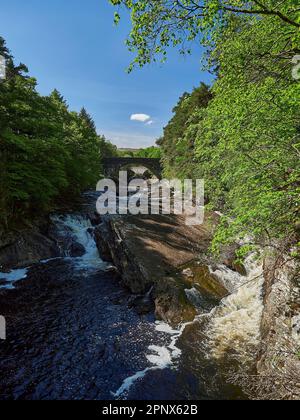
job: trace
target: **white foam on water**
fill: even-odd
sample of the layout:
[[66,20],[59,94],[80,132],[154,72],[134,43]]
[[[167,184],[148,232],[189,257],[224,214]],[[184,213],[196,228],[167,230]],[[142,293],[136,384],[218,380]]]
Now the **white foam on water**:
[[49,262],[61,260],[67,260],[71,258],[69,257],[52,257],[54,258],[44,259],[46,260],[42,260],[38,263],[43,264],[48,264]]
[[154,366],[145,369],[134,374],[133,376],[126,378],[121,386],[116,392],[111,394],[116,398],[120,397],[130,390],[130,389],[134,384],[137,381],[144,378],[148,372],[158,370],[162,370],[172,365],[172,355],[169,350],[165,347],[156,346],[151,344],[148,349],[153,353],[146,355],[147,360]]
[[[42,260],[39,262],[42,264],[46,264],[52,261],[62,259],[74,261],[78,268],[101,269],[105,269],[109,267],[109,264],[103,262],[100,257],[95,241],[89,230],[94,228],[93,227],[90,220],[86,217],[79,215],[68,215],[64,216],[52,216],[51,218],[54,223],[71,231],[77,242],[83,246],[85,250],[85,254],[81,257],[76,258],[66,257],[59,257]],[[14,283],[18,281],[26,278],[30,267],[23,269],[19,269],[13,270],[8,273],[4,273],[0,272],[0,280],[5,280],[7,284],[0,285],[0,289],[14,289]]]
[[232,293],[237,290],[237,288],[241,286],[250,279],[262,274],[262,268],[261,264],[256,261],[255,256],[257,254],[252,254],[248,256],[244,262],[244,266],[247,272],[247,276],[242,275],[239,273],[222,264],[217,265],[216,268],[209,266],[210,274],[214,275],[224,286],[228,291]]
[[156,369],[154,368],[146,368],[145,370],[138,372],[134,375],[130,377],[125,380],[120,388],[114,393],[113,392],[111,393],[115,398],[119,398],[120,397],[124,394],[129,391],[129,390],[137,380],[141,379],[150,371]]
[[90,231],[94,229],[90,220],[86,217],[79,215],[67,215],[65,216],[53,216],[52,218],[53,222],[66,228],[71,231],[75,238],[77,242],[83,246],[85,250],[85,254],[81,257],[73,258],[74,261],[79,268],[106,268],[107,264],[102,261],[99,254],[95,241]]
[[171,342],[167,347],[171,352],[172,359],[171,361],[172,363],[181,356],[182,352],[180,348],[178,348],[176,344],[187,326],[193,324],[194,321],[182,324],[180,328],[177,330],[173,329],[170,325],[162,321],[157,321],[156,324],[156,331],[163,332],[163,333],[171,335]]
[[26,269],[19,269],[13,270],[8,273],[4,273],[0,272],[0,280],[3,280],[7,282],[7,284],[0,285],[0,289],[13,289],[14,287],[14,283],[27,277],[28,268],[24,268]]
[[[261,263],[256,262],[253,255],[246,260],[247,276],[241,276],[225,267],[221,270],[217,270],[212,274],[219,276],[223,284],[231,284],[232,288],[235,286],[235,291],[229,296],[223,299],[220,306],[214,309],[210,315],[210,320],[207,327],[207,333],[212,356],[217,359],[224,357],[227,353],[235,355],[238,360],[242,362],[246,362],[253,359],[253,356],[259,344],[261,336],[261,331],[260,329],[263,310],[263,302],[262,291],[264,282],[263,267]],[[231,271],[232,279],[228,278]]]
[[162,332],[164,333],[173,335],[174,334],[178,334],[178,330],[173,329],[170,325],[164,322],[158,321],[156,323],[156,331]]
[[232,271],[230,268],[224,265],[218,265],[216,269],[210,266],[209,269],[210,274],[214,275],[222,284],[229,292],[232,292],[238,287],[242,284],[245,279],[246,278],[242,276],[237,272]]
[[157,321],[155,325],[156,331],[167,334],[171,336],[171,341],[169,345],[164,346],[160,346],[152,345],[147,348],[152,353],[146,355],[147,360],[154,366],[149,367],[143,370],[138,372],[132,376],[124,380],[123,384],[121,386],[116,392],[111,394],[116,398],[119,398],[127,393],[134,384],[137,381],[144,378],[148,372],[158,370],[162,370],[173,366],[175,361],[180,357],[182,352],[176,345],[178,340],[189,323],[183,325],[177,330],[173,329],[171,326],[164,322]]
[[172,357],[170,351],[165,347],[163,347],[152,345],[150,347],[149,345],[149,350],[153,352],[153,354],[149,355],[146,356],[148,361],[155,366],[160,369],[164,369],[172,364]]

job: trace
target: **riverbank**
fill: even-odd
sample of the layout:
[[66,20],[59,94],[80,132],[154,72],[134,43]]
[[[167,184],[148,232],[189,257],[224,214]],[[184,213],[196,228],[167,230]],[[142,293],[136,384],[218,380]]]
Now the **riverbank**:
[[[199,374],[187,360],[185,348],[192,338],[185,333],[186,325],[174,329],[163,322],[157,322],[149,306],[145,312],[137,302],[142,296],[130,293],[123,283],[115,268],[101,260],[94,239],[95,228],[89,217],[91,206],[89,201],[79,212],[52,216],[51,220],[56,229],[57,239],[68,238],[61,242],[61,250],[65,256],[40,262],[26,269],[26,278],[10,281],[3,281],[0,291],[0,307],[7,324],[7,340],[0,343],[1,359],[0,399],[31,400],[64,399],[181,399],[235,399],[243,397],[238,388],[227,385],[220,377],[217,388],[211,378],[211,372]],[[69,237],[82,247],[81,255],[71,257],[63,246],[69,242]],[[194,359],[199,353],[198,348],[194,347]],[[219,376],[218,370],[214,368],[215,376]]]
[[[21,399],[76,398],[76,392],[79,398],[152,398],[237,399],[246,398],[241,389],[251,398],[268,399],[299,399],[298,371],[299,367],[300,330],[299,273],[291,261],[279,261],[270,255],[262,261],[249,256],[244,267],[234,265],[233,249],[225,251],[219,261],[211,261],[207,255],[214,224],[218,222],[217,214],[207,218],[203,226],[187,227],[181,218],[170,216],[158,216],[96,217],[95,212],[95,194],[89,192],[77,212],[52,215],[46,222],[46,227],[37,236],[35,228],[24,239],[26,247],[22,248],[22,242],[11,244],[24,252],[11,254],[11,247],[4,247],[1,251],[20,259],[18,267],[27,267],[7,275],[2,271],[0,289],[0,313],[7,318],[8,340],[1,345],[3,379],[0,385],[2,399],[14,398]],[[87,376],[82,372],[85,365],[89,366]],[[41,372],[34,373],[38,365]]]
[[[197,313],[197,309],[188,296],[187,290],[192,290],[195,286],[203,291],[206,287],[206,302],[211,299],[213,307],[227,294],[227,290],[215,280],[200,262],[200,258],[205,259],[211,239],[213,223],[216,223],[217,216],[213,219],[208,217],[202,226],[186,227],[184,217],[172,215],[156,215],[154,216],[110,216],[104,217],[101,224],[96,228],[95,235],[97,245],[103,259],[112,262],[118,269],[123,283],[132,293],[149,297],[154,301],[156,317],[176,327],[183,323],[193,321]],[[143,300],[139,299],[139,307],[143,306]],[[202,273],[198,272],[200,268],[204,269]],[[195,268],[193,262],[198,262]]]
[[[194,320],[191,327],[187,327],[198,339],[199,350],[204,345],[206,351],[219,365],[220,372],[228,377],[229,382],[239,384],[252,399],[300,399],[300,386],[299,382],[300,364],[299,352],[300,346],[300,300],[299,267],[293,259],[281,256],[271,248],[263,253],[257,261],[255,255],[248,257],[244,266],[234,264],[234,249],[225,250],[219,261],[211,261],[207,255],[214,225],[218,222],[218,217],[208,217],[203,226],[195,228],[187,227],[182,219],[170,216],[107,217],[97,229],[96,238],[99,249],[104,257],[115,264],[122,276],[123,282],[132,292],[145,294],[149,290],[155,305],[155,313],[157,317],[174,326]],[[139,305],[144,303],[140,298]],[[200,357],[202,366],[204,360]]]
[[33,215],[30,224],[28,221],[20,222],[15,226],[9,230],[0,229],[0,272],[8,272],[13,269],[28,267],[38,263],[42,260],[61,257],[65,255],[74,256],[74,257],[83,252],[73,236],[66,233],[60,236],[51,217],[52,214],[67,214],[78,211],[81,212],[84,208],[84,213],[90,218],[93,224],[101,223],[95,213],[93,198],[93,193],[87,192],[75,200],[62,202],[61,206],[52,211],[43,215]]

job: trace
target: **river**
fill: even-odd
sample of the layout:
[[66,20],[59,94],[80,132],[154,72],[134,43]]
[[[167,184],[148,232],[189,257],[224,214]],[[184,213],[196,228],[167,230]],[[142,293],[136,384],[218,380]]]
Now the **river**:
[[60,234],[72,234],[85,251],[81,257],[68,256],[41,262],[31,267],[0,274],[0,314],[5,316],[7,325],[7,339],[0,342],[0,399],[39,400],[77,400],[129,399],[156,400],[160,399],[175,400],[240,399],[244,396],[239,389],[229,384],[222,373],[221,365],[208,356],[207,339],[204,333],[210,314],[202,314],[195,322],[175,330],[162,322],[157,322],[152,315],[138,315],[131,305],[133,297],[121,284],[112,267],[101,260],[93,236],[93,226],[83,210],[78,212],[53,216],[53,220]]

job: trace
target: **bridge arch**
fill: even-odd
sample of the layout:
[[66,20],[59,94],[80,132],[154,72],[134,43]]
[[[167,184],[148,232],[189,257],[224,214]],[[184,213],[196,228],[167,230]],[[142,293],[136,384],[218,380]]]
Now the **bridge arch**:
[[123,169],[130,168],[137,166],[144,167],[151,172],[158,178],[161,179],[162,175],[162,167],[159,159],[151,158],[133,158],[129,157],[121,158],[116,157],[112,158],[107,158],[103,159],[103,163],[104,175],[108,178],[117,179],[120,171]]

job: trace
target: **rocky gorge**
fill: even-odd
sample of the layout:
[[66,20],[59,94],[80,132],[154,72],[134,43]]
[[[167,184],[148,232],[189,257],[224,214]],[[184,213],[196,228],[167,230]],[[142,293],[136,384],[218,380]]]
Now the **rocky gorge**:
[[234,249],[226,249],[218,262],[207,256],[213,229],[219,218],[218,214],[209,214],[203,225],[187,228],[181,216],[105,216],[100,218],[95,212],[95,194],[88,193],[78,208],[51,217],[46,221],[16,234],[2,237],[0,249],[1,274],[0,279],[0,313],[6,317],[8,326],[8,339],[1,343],[1,368],[3,375],[0,384],[0,398],[47,399],[86,398],[90,399],[115,398],[219,399],[268,398],[298,399],[299,395],[298,371],[299,367],[299,326],[300,312],[297,269],[291,262],[281,260],[281,265],[269,254],[260,262],[249,256],[243,267],[234,263]]

